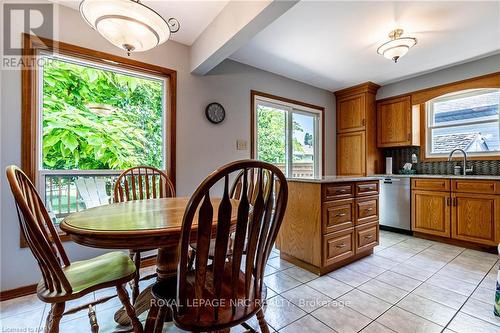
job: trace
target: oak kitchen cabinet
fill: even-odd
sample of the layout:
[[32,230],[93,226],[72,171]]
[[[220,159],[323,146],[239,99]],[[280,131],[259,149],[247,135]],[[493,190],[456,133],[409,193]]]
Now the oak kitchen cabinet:
[[438,236],[490,246],[496,246],[500,241],[500,181],[491,180],[433,179],[412,179],[412,227],[414,232]]
[[379,213],[379,180],[370,179],[365,181],[353,180],[296,180],[290,179],[288,183],[289,193],[287,208],[277,241],[277,246],[280,250],[281,257],[303,268],[320,275],[325,274],[339,267],[358,259],[371,254],[379,239],[379,226],[378,221]]
[[377,146],[380,148],[412,146],[420,146],[420,110],[419,105],[412,106],[411,101],[411,96],[404,96],[402,97],[392,98],[381,100],[376,102],[377,116]]
[[371,175],[380,172],[382,165],[382,156],[376,144],[377,129],[377,125],[375,105],[375,96],[379,86],[371,82],[368,82],[363,84],[341,90],[334,93],[336,98],[337,130],[337,175],[342,176],[360,176]]
[[337,175],[350,176],[361,176],[366,175],[366,135],[365,131],[342,133],[337,135]]

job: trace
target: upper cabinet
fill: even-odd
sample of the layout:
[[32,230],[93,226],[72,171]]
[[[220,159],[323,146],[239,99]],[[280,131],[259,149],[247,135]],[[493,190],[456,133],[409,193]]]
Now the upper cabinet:
[[337,125],[337,175],[342,176],[361,176],[379,173],[382,165],[382,157],[380,151],[377,147],[377,126],[375,100],[375,96],[379,86],[371,82],[362,84],[335,92],[336,101]]
[[410,95],[396,98],[385,99],[377,102],[377,121],[378,125],[377,134],[377,146],[380,148],[395,147],[416,146],[420,146],[420,110],[419,105],[412,106]]
[[337,102],[338,107],[337,110],[337,133],[344,133],[365,130],[366,122],[366,97],[364,93],[359,94],[343,96],[344,97],[339,98]]

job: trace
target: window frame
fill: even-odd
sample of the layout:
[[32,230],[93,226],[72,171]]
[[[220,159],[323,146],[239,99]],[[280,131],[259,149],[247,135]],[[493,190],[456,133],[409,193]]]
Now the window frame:
[[[425,159],[433,159],[438,158],[442,159],[448,157],[448,153],[432,153],[432,140],[433,138],[432,131],[436,129],[449,128],[471,125],[497,123],[500,128],[500,117],[497,119],[471,120],[451,122],[445,125],[433,125],[434,114],[433,105],[436,102],[451,100],[457,98],[477,95],[475,94],[491,91],[496,91],[500,90],[499,88],[472,88],[452,92],[436,97],[424,103],[425,129],[424,133],[425,153]],[[500,157],[500,151],[494,151],[490,152],[466,152],[471,158],[494,159]]]
[[[286,120],[286,129],[287,133],[291,131],[291,127],[293,114],[303,114],[307,115],[312,113],[318,115],[318,134],[315,141],[314,154],[320,159],[315,166],[318,169],[314,171],[316,178],[324,176],[325,172],[325,112],[325,108],[307,103],[253,90],[251,90],[251,158],[254,159],[257,155],[257,115],[256,108],[258,104],[257,101],[261,101],[265,104],[272,106],[274,105],[281,109],[286,108],[287,113]],[[287,174],[291,174],[291,169],[293,165],[293,148],[289,145],[287,139],[286,148],[286,164]]]
[[[21,167],[33,183],[37,185],[39,192],[43,181],[42,174],[47,174],[46,170],[42,169],[40,163],[41,150],[39,145],[41,144],[41,110],[40,106],[41,94],[39,87],[40,72],[37,60],[43,53],[57,56],[74,58],[86,62],[128,73],[140,73],[140,75],[149,76],[165,80],[164,89],[164,117],[163,126],[164,148],[164,171],[170,176],[175,189],[176,181],[176,100],[177,72],[171,69],[145,63],[128,58],[118,56],[54,40],[44,38],[24,33],[23,38],[23,50],[21,67],[22,83],[21,148]],[[79,174],[106,174],[115,173],[115,170],[79,170]],[[75,171],[61,170],[47,173],[57,175],[67,174]],[[26,246],[25,242],[21,234],[21,247]],[[61,233],[62,240],[68,240],[67,235]]]

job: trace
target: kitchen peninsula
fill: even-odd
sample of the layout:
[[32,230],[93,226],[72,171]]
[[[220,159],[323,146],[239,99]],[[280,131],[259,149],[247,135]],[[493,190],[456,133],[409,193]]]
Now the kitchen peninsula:
[[277,242],[281,257],[320,276],[337,268],[371,254],[379,241],[379,177],[324,177],[320,179],[289,179],[289,194],[287,210],[280,231]]

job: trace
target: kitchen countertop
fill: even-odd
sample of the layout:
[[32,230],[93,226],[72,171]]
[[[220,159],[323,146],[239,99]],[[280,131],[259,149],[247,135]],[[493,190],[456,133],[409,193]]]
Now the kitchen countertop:
[[294,182],[319,183],[326,183],[349,182],[356,182],[374,180],[381,180],[385,178],[421,178],[454,179],[488,180],[496,180],[500,181],[500,176],[490,175],[469,175],[465,176],[449,175],[423,174],[394,174],[390,175],[384,174],[375,174],[377,175],[359,177],[337,176],[326,176],[319,178],[310,179],[304,178],[288,178],[287,181]]
[[349,182],[354,182],[374,180],[383,180],[385,176],[375,175],[373,176],[354,177],[342,176],[326,176],[319,178],[312,179],[302,178],[288,178],[287,181],[291,182],[295,182],[318,183],[326,183]]
[[456,176],[458,175],[448,175],[426,174],[394,174],[390,175],[384,174],[378,174],[373,177],[384,178],[422,178],[435,178],[444,179],[460,179],[483,180],[500,180],[500,176],[490,175],[465,175],[467,176],[462,175]]

